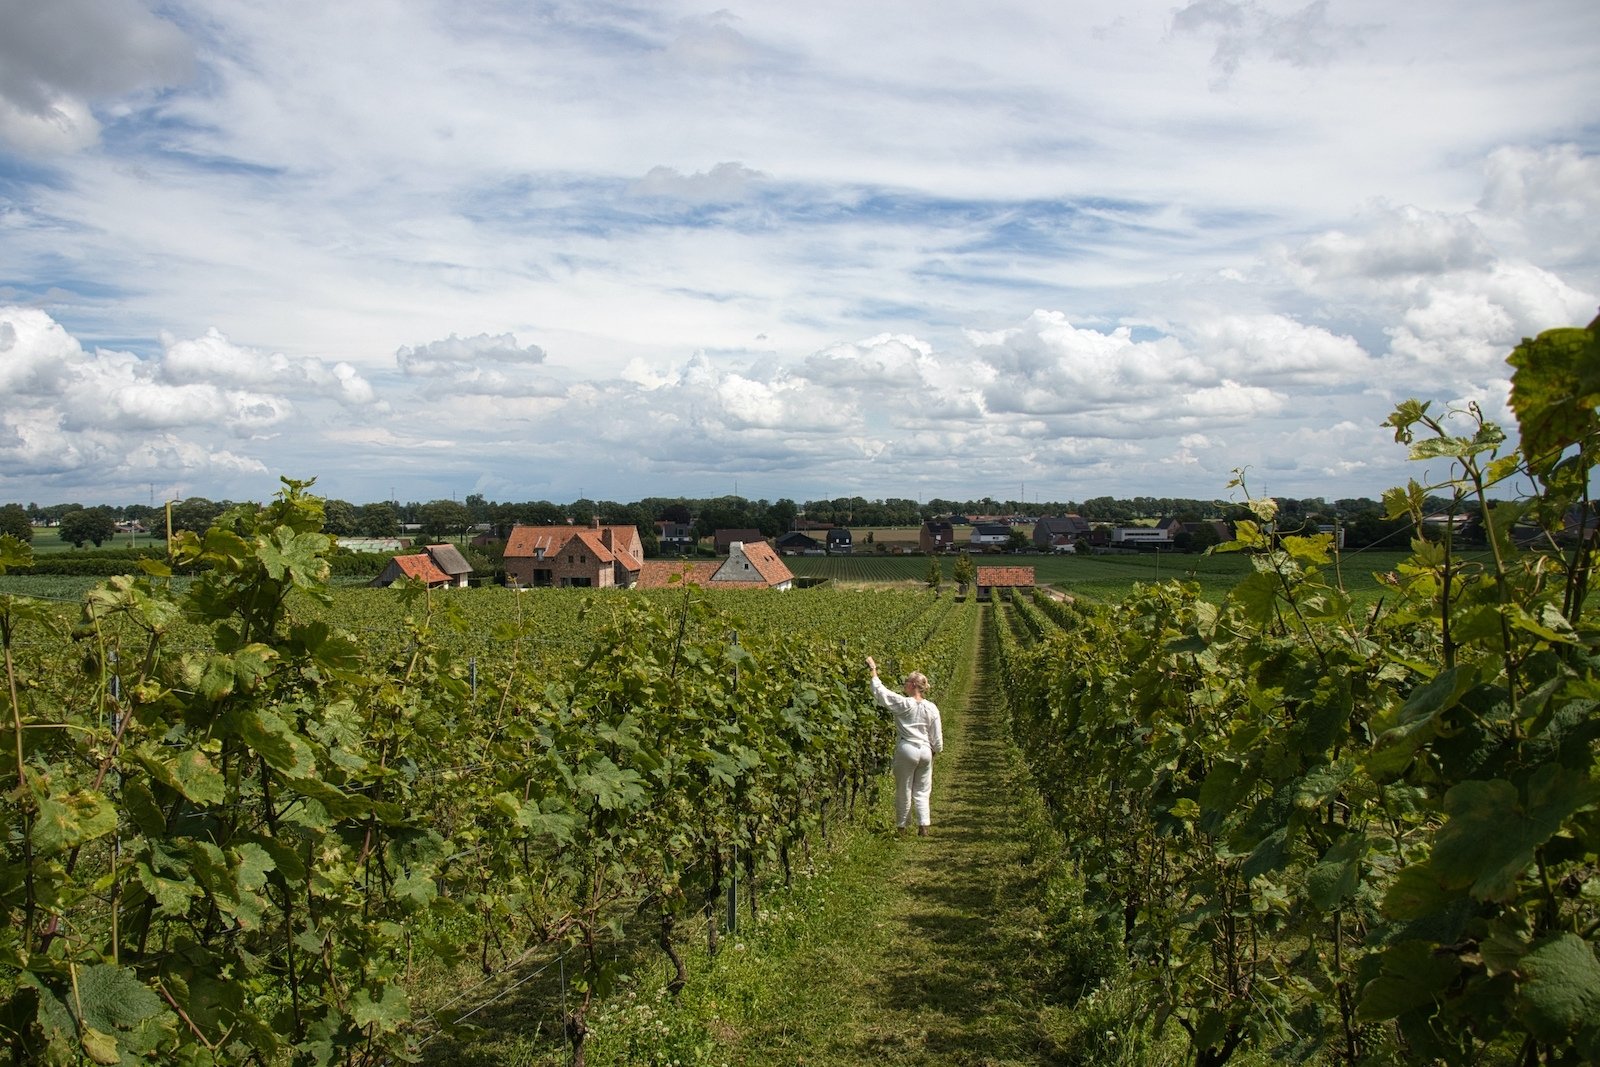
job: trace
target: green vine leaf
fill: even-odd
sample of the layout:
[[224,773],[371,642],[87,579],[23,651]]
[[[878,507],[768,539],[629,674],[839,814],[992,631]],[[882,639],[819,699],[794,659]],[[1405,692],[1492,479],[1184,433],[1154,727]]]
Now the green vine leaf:
[[1519,986],[1517,1012],[1535,1038],[1549,1043],[1574,1037],[1585,1027],[1594,1027],[1600,1019],[1600,966],[1592,944],[1572,933],[1563,933],[1537,943],[1522,959],[1519,967],[1523,980]]

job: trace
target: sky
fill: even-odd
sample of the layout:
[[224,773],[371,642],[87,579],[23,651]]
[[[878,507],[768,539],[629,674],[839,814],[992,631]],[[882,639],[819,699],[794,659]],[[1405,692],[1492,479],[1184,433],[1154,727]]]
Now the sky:
[[288,475],[349,501],[689,497],[1081,500],[1101,495],[1236,499],[1235,469],[1253,495],[1348,498],[1450,474],[1409,460],[1381,422],[1411,396],[1442,412],[1474,405],[1509,429],[1507,353],[1525,335],[1591,321],[1600,305],[1600,7],[1591,0],[1179,0],[771,2],[428,0],[0,0],[0,502],[150,503],[172,498],[266,499]]

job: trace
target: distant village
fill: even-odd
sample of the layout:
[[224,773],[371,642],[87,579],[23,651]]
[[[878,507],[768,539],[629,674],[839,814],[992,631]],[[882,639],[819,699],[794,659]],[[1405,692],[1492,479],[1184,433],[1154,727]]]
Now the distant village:
[[[340,499],[324,499],[325,531],[338,538],[345,578],[362,578],[380,587],[404,579],[439,588],[498,583],[515,588],[657,588],[683,582],[715,588],[787,590],[801,583],[784,559],[801,556],[968,554],[980,558],[979,595],[998,585],[1032,585],[1032,568],[983,557],[1035,554],[1193,553],[1235,539],[1234,521],[1248,514],[1242,504],[1165,498],[1093,498],[1078,504],[1023,505],[1018,502],[843,498],[809,502],[750,500],[735,496],[696,500],[657,498],[626,504],[604,501],[494,503],[470,494],[465,501],[354,504]],[[203,530],[232,503],[193,497],[159,506],[0,505],[0,531],[30,541],[35,530],[47,530],[54,547],[134,552],[164,538],[167,528]],[[1407,544],[1414,532],[1407,517],[1390,518],[1379,502],[1366,498],[1335,500],[1277,498],[1276,529],[1283,532],[1327,534],[1338,549]],[[1428,498],[1424,532],[1450,530],[1471,543],[1479,517],[1443,499]],[[1579,530],[1593,530],[1593,516],[1574,520]]]
[[[758,528],[719,528],[705,539],[690,522],[665,519],[654,522],[651,553],[637,525],[601,524],[514,525],[503,540],[492,530],[475,531],[472,546],[499,555],[505,585],[517,588],[658,588],[684,582],[714,588],[792,589],[797,579],[782,557],[854,554],[858,548],[852,528],[796,517],[791,530],[771,539]],[[865,549],[888,554],[1023,553],[1125,552],[1175,550],[1181,543],[1187,551],[1233,539],[1233,529],[1226,520],[1164,521],[1148,526],[1093,526],[1077,514],[1055,517],[1006,518],[990,516],[966,516],[926,520],[909,539],[905,530],[870,531]],[[450,543],[424,544],[412,552],[405,538],[342,538],[341,545],[355,552],[397,552],[373,584],[381,587],[406,578],[433,587],[466,586],[474,570],[459,547]],[[977,567],[975,584],[982,599],[996,586],[1033,586],[1032,567]]]

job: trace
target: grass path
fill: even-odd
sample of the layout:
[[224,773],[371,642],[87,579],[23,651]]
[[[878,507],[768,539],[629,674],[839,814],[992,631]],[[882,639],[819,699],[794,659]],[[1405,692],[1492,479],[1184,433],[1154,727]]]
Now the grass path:
[[[946,694],[942,701],[948,746],[936,765],[930,838],[897,838],[883,829],[848,892],[860,906],[846,910],[826,943],[812,946],[790,961],[783,996],[808,998],[806,1010],[796,1012],[792,1003],[769,1017],[769,1030],[754,1012],[741,1036],[736,1062],[780,1064],[1029,1065],[1057,1062],[1040,1021],[1046,992],[1034,986],[1046,969],[1029,964],[1036,951],[1036,890],[1007,781],[1008,760],[992,673],[992,654],[984,639],[967,693]],[[796,1017],[809,1022],[796,1030]]]

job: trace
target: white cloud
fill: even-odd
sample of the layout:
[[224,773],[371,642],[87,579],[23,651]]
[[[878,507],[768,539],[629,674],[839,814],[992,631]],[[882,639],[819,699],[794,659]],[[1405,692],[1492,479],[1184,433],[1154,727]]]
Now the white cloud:
[[1475,224],[1465,216],[1426,211],[1409,206],[1395,207],[1379,204],[1367,211],[1360,233],[1333,231],[1312,238],[1293,253],[1294,262],[1308,272],[1311,284],[1326,284],[1349,280],[1387,285],[1407,278],[1489,267],[1495,253]]
[[1200,320],[1189,327],[1196,358],[1216,373],[1240,380],[1325,385],[1366,382],[1374,371],[1374,362],[1365,350],[1349,336],[1337,336],[1321,326],[1308,326],[1281,314],[1249,316],[1229,315]]
[[164,380],[177,385],[199,381],[225,385],[272,387],[299,393],[312,392],[331,397],[346,405],[358,407],[373,404],[377,398],[371,384],[347,362],[337,362],[331,368],[316,358],[286,356],[280,353],[268,353],[234,343],[213,326],[202,337],[185,340],[164,336],[160,373]]
[[545,352],[537,345],[520,346],[512,333],[494,336],[484,333],[473,337],[459,338],[453,334],[445,339],[414,346],[401,346],[396,353],[396,363],[405,376],[427,379],[429,393],[527,398],[561,396],[565,386],[538,369],[545,360]]
[[1197,389],[1185,395],[1182,402],[1188,418],[1201,425],[1231,422],[1261,416],[1278,414],[1286,405],[1286,396],[1265,388],[1245,385],[1225,379],[1219,385]]
[[265,468],[324,475],[318,486],[350,497],[439,496],[490,484],[543,495],[727,492],[739,471],[760,472],[772,494],[973,490],[1023,477],[1070,497],[1187,486],[1212,496],[1238,462],[1260,461],[1307,493],[1378,492],[1405,464],[1363,438],[1317,437],[1332,423],[1375,427],[1397,396],[1488,396],[1503,388],[1503,355],[1521,334],[1592,318],[1600,281],[1592,31],[1600,28],[1592,1],[1550,0],[1533,19],[1515,5],[1213,0],[1162,7],[1103,1],[924,6],[912,20],[896,5],[749,6],[715,14],[678,0],[652,5],[409,5],[0,0],[0,230],[0,391],[0,492],[41,498],[105,471],[122,494],[140,461],[214,472],[213,496],[244,496]]

